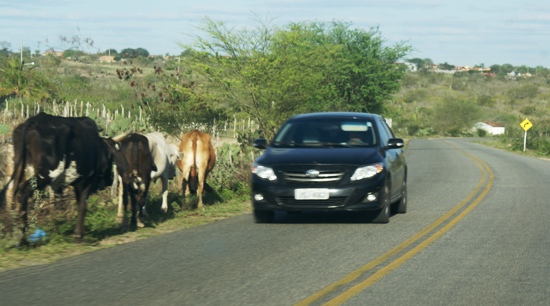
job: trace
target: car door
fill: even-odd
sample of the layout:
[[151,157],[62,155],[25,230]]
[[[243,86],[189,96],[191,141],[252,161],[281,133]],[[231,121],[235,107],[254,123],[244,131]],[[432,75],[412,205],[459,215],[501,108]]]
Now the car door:
[[401,191],[405,177],[405,165],[404,152],[402,148],[388,148],[387,145],[389,140],[395,137],[392,130],[387,124],[383,118],[379,118],[378,123],[380,135],[380,141],[384,148],[387,161],[389,166],[389,170],[391,174],[391,200],[396,199],[401,193]]

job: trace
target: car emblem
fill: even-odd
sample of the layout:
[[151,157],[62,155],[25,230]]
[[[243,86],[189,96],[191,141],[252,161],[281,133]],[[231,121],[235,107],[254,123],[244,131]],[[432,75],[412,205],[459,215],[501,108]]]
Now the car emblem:
[[320,173],[318,170],[310,169],[312,170],[307,170],[305,174],[306,176],[311,178],[318,177]]

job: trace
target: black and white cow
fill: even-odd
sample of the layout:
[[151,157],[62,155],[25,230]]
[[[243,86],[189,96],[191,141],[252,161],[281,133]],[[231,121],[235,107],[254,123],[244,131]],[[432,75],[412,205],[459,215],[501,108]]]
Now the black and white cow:
[[[50,185],[54,190],[59,191],[68,186],[73,186],[78,206],[78,219],[74,233],[77,239],[81,239],[85,235],[84,221],[86,213],[86,203],[89,195],[112,184],[113,178],[113,162],[121,169],[128,169],[128,164],[122,154],[117,150],[116,143],[110,138],[104,138],[99,135],[97,124],[89,117],[64,117],[54,116],[44,113],[40,113],[17,126],[13,133],[14,159],[14,168],[11,180],[13,184],[13,200],[19,208],[22,225],[22,230],[25,235],[28,224],[28,198],[32,196],[34,190],[41,190]],[[5,202],[6,185],[2,191],[1,201]],[[26,178],[27,167],[32,174],[30,178]],[[23,234],[22,243],[27,243]],[[6,207],[3,202],[0,207]]]

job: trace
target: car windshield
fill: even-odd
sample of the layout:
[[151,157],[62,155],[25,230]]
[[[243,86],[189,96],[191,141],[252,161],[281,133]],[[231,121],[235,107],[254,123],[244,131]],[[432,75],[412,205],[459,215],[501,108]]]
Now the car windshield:
[[372,122],[364,119],[337,118],[323,119],[314,118],[316,119],[290,121],[285,124],[274,137],[272,144],[275,147],[368,147],[375,146],[378,141]]

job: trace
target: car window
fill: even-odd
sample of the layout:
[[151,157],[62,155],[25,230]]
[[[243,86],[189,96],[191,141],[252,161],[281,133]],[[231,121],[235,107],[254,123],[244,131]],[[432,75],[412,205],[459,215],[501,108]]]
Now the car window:
[[388,142],[391,137],[392,139],[392,135],[391,132],[388,128],[386,123],[380,117],[380,120],[377,120],[377,122],[380,138],[381,144],[385,146]]
[[384,128],[386,131],[389,138],[395,138],[393,131],[391,129],[385,120],[382,120],[382,125],[383,123]]
[[276,147],[339,147],[362,146],[372,146],[377,144],[378,140],[372,122],[364,119],[359,120],[342,119],[331,118],[331,119],[291,121],[284,124],[274,138],[272,145]]

